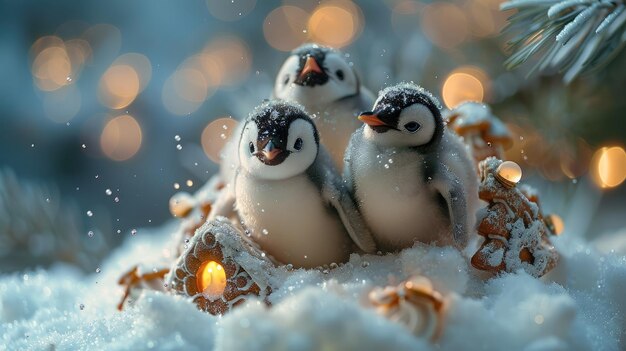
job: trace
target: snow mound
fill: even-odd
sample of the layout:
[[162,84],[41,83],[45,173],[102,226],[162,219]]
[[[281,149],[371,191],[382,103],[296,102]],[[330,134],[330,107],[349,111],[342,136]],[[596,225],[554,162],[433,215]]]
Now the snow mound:
[[[454,248],[443,248],[419,244],[398,254],[351,256],[350,262],[330,270],[288,270],[283,267],[272,268],[278,287],[270,296],[271,309],[258,299],[251,299],[225,316],[215,317],[199,311],[189,299],[153,291],[144,291],[131,307],[122,312],[115,310],[123,291],[116,283],[117,278],[131,266],[138,263],[156,269],[173,260],[174,244],[172,237],[175,227],[174,223],[157,231],[141,230],[108,258],[99,273],[87,275],[63,266],[42,270],[0,276],[0,350],[134,350],[147,349],[170,350],[288,350],[351,349],[374,350],[388,349],[407,350],[622,350],[626,348],[626,256],[599,253],[590,244],[562,236],[555,239],[555,244],[562,256],[559,266],[539,281],[522,271],[491,277],[473,269],[465,256]],[[402,327],[378,315],[368,306],[365,296],[373,287],[396,284],[414,274],[426,275],[449,303],[442,336],[434,343],[414,337]]]

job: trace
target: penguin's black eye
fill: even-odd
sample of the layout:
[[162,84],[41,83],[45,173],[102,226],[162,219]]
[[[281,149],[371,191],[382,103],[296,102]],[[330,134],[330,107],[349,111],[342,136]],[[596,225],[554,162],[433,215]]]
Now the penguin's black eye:
[[251,141],[249,144],[249,150],[251,154],[253,154],[255,150],[254,144]]
[[286,75],[284,79],[284,85],[287,85],[289,83],[290,77],[289,75]]
[[300,151],[302,148],[303,144],[303,140],[301,138],[297,138],[294,144],[294,149],[298,151]]
[[337,70],[336,73],[337,78],[340,80],[344,80],[344,72],[341,70]]
[[419,123],[413,121],[405,124],[404,127],[406,130],[412,133],[415,132],[421,127]]

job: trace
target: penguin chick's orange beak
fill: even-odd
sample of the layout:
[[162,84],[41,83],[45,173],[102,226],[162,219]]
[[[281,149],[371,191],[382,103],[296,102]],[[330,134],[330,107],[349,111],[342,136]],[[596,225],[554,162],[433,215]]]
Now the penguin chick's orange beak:
[[302,78],[303,80],[304,76],[310,72],[323,73],[323,71],[320,67],[317,62],[312,56],[308,56],[306,60],[305,64],[299,76],[301,80]]
[[270,150],[263,150],[262,153],[264,156],[266,160],[270,161],[274,159],[278,155],[282,152],[282,150],[277,148],[274,148]]
[[362,114],[358,116],[359,120],[367,124],[372,127],[381,126],[386,126],[388,125],[381,120],[380,120],[376,114]]

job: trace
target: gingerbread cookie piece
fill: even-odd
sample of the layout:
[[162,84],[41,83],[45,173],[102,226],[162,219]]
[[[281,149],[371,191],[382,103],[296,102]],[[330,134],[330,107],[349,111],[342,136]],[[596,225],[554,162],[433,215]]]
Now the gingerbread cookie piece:
[[266,298],[272,290],[269,283],[270,279],[268,274],[271,261],[250,242],[246,240],[232,224],[226,218],[222,217],[204,224],[200,227],[186,245],[187,247],[173,266],[167,279],[169,288],[179,294],[190,297],[200,309],[215,315],[224,314],[245,300],[247,296],[256,295],[262,298]]
[[448,127],[462,137],[468,146],[475,161],[477,163],[490,156],[494,156],[500,159],[504,158],[504,151],[513,145],[513,141],[512,136],[505,124],[496,116],[492,112],[488,105],[476,102],[466,102],[447,112],[446,117]]
[[478,234],[486,238],[481,246],[471,259],[471,263],[475,268],[496,273],[503,271],[512,272],[521,269],[536,277],[541,277],[553,268],[558,260],[558,254],[551,243],[549,237],[557,234],[551,221],[558,217],[550,216],[551,220],[546,220],[541,211],[537,195],[530,187],[517,185],[521,177],[521,170],[517,164],[509,161],[503,162],[492,156],[479,163],[479,172],[481,176],[481,183],[479,189],[479,197],[488,203],[487,207],[481,211],[478,227]]
[[422,276],[415,276],[397,286],[388,286],[384,288],[376,288],[369,293],[369,302],[375,307],[377,312],[388,319],[405,327],[415,336],[431,340],[436,340],[441,334],[443,326],[443,317],[445,309],[445,302],[441,294],[433,289],[430,280]]

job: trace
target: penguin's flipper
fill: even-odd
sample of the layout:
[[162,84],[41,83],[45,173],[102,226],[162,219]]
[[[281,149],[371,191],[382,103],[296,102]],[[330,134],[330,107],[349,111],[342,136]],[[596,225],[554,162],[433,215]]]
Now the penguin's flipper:
[[360,137],[362,133],[362,128],[358,128],[352,135],[349,142],[345,152],[344,159],[343,172],[342,177],[343,183],[346,189],[350,194],[354,194],[354,175],[352,171],[352,158],[357,151],[356,147],[361,143]]
[[451,225],[452,234],[455,242],[459,247],[463,247],[467,244],[469,231],[468,224],[467,203],[462,181],[454,174],[448,170],[437,173],[430,182],[431,186],[439,193],[446,202]]
[[345,189],[341,189],[329,182],[324,185],[322,191],[322,195],[337,212],[341,220],[349,235],[356,245],[362,250],[367,253],[372,253],[376,252],[376,245],[370,232],[359,213],[355,203],[350,195]]

